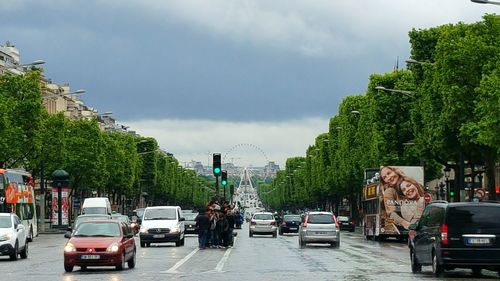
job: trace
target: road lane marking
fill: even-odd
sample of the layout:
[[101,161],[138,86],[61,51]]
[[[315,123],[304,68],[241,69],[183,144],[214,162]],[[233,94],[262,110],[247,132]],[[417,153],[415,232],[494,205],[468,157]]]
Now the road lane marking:
[[223,256],[217,265],[215,269],[216,272],[222,272],[222,270],[232,250],[232,248],[230,248],[226,250]]
[[166,271],[163,272],[165,273],[178,273],[176,270],[192,257],[199,249],[200,248],[195,248],[194,250],[182,259],[176,263],[176,264]]

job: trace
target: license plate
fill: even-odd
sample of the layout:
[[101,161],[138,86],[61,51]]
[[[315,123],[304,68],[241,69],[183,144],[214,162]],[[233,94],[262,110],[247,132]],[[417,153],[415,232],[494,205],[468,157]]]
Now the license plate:
[[100,255],[81,255],[81,259],[84,260],[93,260],[100,259]]
[[485,245],[490,244],[490,239],[488,238],[468,238],[467,240],[467,244],[470,245]]
[[157,234],[152,236],[154,237],[152,238],[163,238],[166,236],[163,234]]
[[329,233],[327,232],[321,231],[317,231],[316,234],[319,235],[325,235]]
[[291,230],[297,230],[297,228],[293,227],[291,228],[289,229]]

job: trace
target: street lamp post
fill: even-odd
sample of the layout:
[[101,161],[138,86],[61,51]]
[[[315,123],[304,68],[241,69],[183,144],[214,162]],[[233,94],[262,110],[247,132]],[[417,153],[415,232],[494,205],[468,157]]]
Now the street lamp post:
[[391,92],[400,93],[409,96],[413,96],[413,91],[401,90],[396,89],[392,89],[386,88],[382,86],[376,86],[375,89],[378,90],[386,91]]
[[0,71],[6,70],[13,69],[23,68],[38,65],[45,64],[45,61],[41,60],[36,60],[32,62],[27,64],[20,64],[16,65],[4,66],[0,65]]

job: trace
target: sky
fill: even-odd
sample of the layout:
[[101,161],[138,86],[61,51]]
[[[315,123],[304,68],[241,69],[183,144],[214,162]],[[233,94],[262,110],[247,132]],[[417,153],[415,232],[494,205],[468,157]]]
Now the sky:
[[373,0],[367,1],[343,0],[102,0],[2,0],[0,4],[0,46],[8,41],[19,49],[22,64],[43,58],[45,75],[55,83],[70,84],[71,90],[84,89],[88,92],[81,97],[87,105],[101,112],[112,112],[115,119],[141,135],[157,139],[161,148],[172,153],[182,163],[193,160],[208,164],[212,153],[221,153],[225,161],[240,165],[262,166],[271,160],[283,167],[288,157],[304,156],[308,146],[313,144],[317,135],[328,131],[328,120],[337,114],[338,106],[344,97],[365,93],[370,75],[390,72],[397,66],[402,69],[410,55],[408,32],[413,29],[422,29],[451,23],[480,21],[485,13],[500,13],[500,6],[478,4],[465,0]]

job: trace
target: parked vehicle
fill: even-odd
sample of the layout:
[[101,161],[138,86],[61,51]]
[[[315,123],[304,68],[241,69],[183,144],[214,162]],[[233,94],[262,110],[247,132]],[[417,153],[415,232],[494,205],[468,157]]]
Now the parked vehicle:
[[26,229],[22,223],[20,219],[16,214],[8,213],[0,213],[0,255],[8,255],[10,258],[10,260],[17,260],[19,255],[22,259],[26,259],[28,256],[28,239]]
[[307,243],[329,243],[333,247],[340,247],[340,231],[338,223],[334,214],[330,212],[314,211],[316,212],[310,212],[305,216],[304,221],[299,228],[299,245],[301,248],[305,247]]
[[500,203],[466,202],[449,203],[445,201],[433,202],[426,206],[418,223],[410,225],[412,232],[409,241],[411,267],[413,274],[421,271],[423,265],[431,265],[434,276],[439,276],[445,270],[451,270],[457,268],[470,268],[475,275],[480,275],[482,269],[496,270],[500,276]]
[[111,205],[109,199],[105,197],[95,197],[91,198],[86,198],[82,206],[82,214],[105,214],[110,215],[112,214]]
[[299,227],[302,221],[302,220],[300,215],[284,215],[283,217],[283,221],[280,225],[279,230],[279,234],[282,235],[285,233],[298,233]]
[[108,220],[94,220],[83,222],[79,224],[72,235],[65,234],[65,238],[70,238],[64,248],[64,268],[66,272],[72,272],[75,266],[80,266],[83,270],[90,266],[115,266],[117,270],[122,270],[127,262],[129,268],[134,268],[136,264],[136,247],[133,233],[129,226],[117,220],[108,219]]
[[249,231],[249,237],[251,237],[255,234],[270,234],[274,237],[277,237],[277,224],[272,212],[257,212],[252,215],[250,222]]
[[185,232],[184,219],[181,215],[182,212],[180,206],[157,206],[155,207],[147,207],[144,212],[143,218],[139,234],[141,247],[149,247],[151,243],[156,243],[175,242],[176,247],[184,245]]
[[355,230],[355,224],[353,220],[346,216],[338,216],[337,219],[339,223],[340,229],[341,230],[347,230],[350,232],[354,232]]

